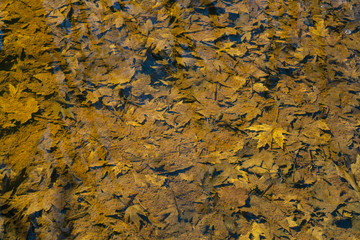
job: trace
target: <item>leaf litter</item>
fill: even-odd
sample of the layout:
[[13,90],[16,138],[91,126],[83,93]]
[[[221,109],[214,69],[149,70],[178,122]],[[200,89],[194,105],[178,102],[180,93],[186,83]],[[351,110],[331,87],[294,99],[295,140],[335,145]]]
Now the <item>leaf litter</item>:
[[359,239],[360,226],[359,77],[360,4],[352,1],[283,1],[261,0],[235,1],[159,1],[155,0],[139,1],[100,0],[96,1],[19,1],[5,0],[0,3],[0,118],[1,193],[0,238],[7,239],[332,239]]

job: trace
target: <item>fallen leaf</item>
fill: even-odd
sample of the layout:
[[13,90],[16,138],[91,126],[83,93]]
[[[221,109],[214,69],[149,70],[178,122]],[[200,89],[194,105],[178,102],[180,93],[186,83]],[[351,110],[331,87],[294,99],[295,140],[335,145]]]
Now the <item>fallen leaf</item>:
[[139,230],[141,227],[141,225],[145,223],[146,215],[146,214],[143,208],[138,204],[136,204],[128,207],[125,212],[125,216],[124,216],[126,221],[135,224]]
[[262,93],[267,91],[270,90],[261,83],[255,83],[253,86],[253,90],[258,93]]
[[284,134],[290,134],[282,128],[280,127],[275,127],[275,125],[272,125],[262,124],[260,125],[252,126],[248,128],[249,130],[259,132],[255,138],[256,139],[258,139],[258,143],[257,148],[266,147],[264,146],[269,145],[271,148],[273,139],[283,150],[284,146],[284,142],[286,138],[285,138]]

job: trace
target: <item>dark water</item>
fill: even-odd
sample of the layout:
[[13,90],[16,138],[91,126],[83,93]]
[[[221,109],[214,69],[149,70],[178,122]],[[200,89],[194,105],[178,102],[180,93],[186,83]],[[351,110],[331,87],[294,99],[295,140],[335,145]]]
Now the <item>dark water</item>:
[[61,1],[0,1],[0,184],[0,239],[358,239],[360,230],[360,158],[359,154],[360,94],[359,73],[360,4],[356,1],[281,1],[259,0],[237,1],[186,0],[180,1],[125,1],[109,0],[93,1],[77,0]]

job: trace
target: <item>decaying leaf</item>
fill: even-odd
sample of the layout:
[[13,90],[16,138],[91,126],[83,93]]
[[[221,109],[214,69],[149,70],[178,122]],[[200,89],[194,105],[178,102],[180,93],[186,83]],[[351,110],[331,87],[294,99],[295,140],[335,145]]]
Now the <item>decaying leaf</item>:
[[32,114],[39,110],[38,106],[38,102],[32,97],[24,95],[22,95],[20,90],[15,88],[13,85],[9,84],[9,90],[10,94],[4,94],[4,96],[0,98],[0,110],[5,116],[8,121],[17,121],[22,124],[26,122],[32,118]]
[[226,207],[233,207],[231,208],[241,207],[245,205],[248,197],[247,191],[244,189],[234,186],[226,186],[221,188],[218,192],[221,203],[220,204]]
[[125,211],[125,220],[132,223],[136,225],[139,230],[141,226],[143,225],[141,224],[145,224],[147,220],[146,215],[147,215],[144,210],[139,204],[134,204],[136,205],[129,206]]
[[356,177],[357,181],[360,181],[360,155],[358,154],[357,154],[355,163],[352,163],[351,166],[351,170],[352,174]]
[[303,135],[307,138],[302,138],[303,142],[322,144],[329,142],[331,138],[330,129],[325,121],[321,120],[318,120],[311,124],[304,126],[304,128],[302,131]]
[[1,194],[0,239],[7,239],[179,239],[329,239],[360,239],[359,184],[360,169],[358,151],[360,147],[359,125],[359,31],[360,7],[356,1],[270,1],[266,0],[232,1],[191,0],[175,1],[121,1],[115,0],[93,1],[24,1],[4,1],[0,6],[0,120]]
[[254,222],[253,221],[252,228],[246,235],[242,235],[239,239],[241,240],[252,239],[256,240],[265,239],[272,239],[272,235],[267,226],[266,225],[261,223],[261,224]]

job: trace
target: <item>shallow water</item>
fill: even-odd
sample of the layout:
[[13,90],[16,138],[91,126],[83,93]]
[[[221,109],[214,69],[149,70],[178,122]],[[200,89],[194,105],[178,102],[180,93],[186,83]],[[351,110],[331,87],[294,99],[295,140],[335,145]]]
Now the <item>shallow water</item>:
[[360,212],[359,99],[360,5],[353,1],[272,1],[264,0],[230,1],[191,0],[175,1],[122,1],[112,0],[90,1],[15,1],[5,0],[0,2],[0,135],[1,221],[0,238],[7,239],[332,239],[360,239]]

